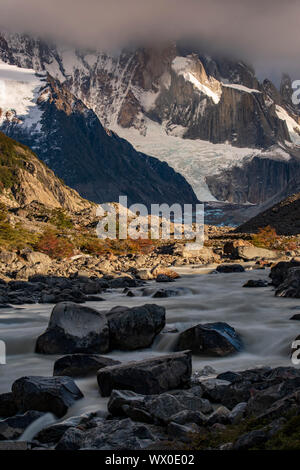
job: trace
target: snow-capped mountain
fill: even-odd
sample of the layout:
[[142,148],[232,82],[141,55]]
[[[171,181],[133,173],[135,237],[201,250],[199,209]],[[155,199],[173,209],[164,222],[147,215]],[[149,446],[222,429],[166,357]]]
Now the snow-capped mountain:
[[210,57],[195,49],[173,44],[161,47],[124,50],[114,55],[96,51],[79,51],[47,44],[26,36],[3,34],[0,40],[0,57],[6,62],[38,71],[46,71],[58,80],[87,106],[95,112],[103,125],[113,130],[132,143],[137,150],[159,158],[184,175],[200,199],[260,204],[288,190],[290,180],[299,174],[300,112],[291,102],[291,85],[289,77],[285,76],[279,90],[268,80],[260,83],[251,67],[242,62]]
[[0,62],[0,130],[10,137],[32,148],[41,159],[60,177],[71,187],[77,189],[80,194],[88,199],[96,202],[117,201],[121,194],[127,195],[129,203],[142,202],[146,204],[166,202],[171,204],[176,202],[183,203],[196,203],[197,199],[192,189],[184,179],[165,163],[136,151],[130,144],[102,126],[94,112],[88,108],[57,80],[45,73],[36,73],[31,69],[26,69]]

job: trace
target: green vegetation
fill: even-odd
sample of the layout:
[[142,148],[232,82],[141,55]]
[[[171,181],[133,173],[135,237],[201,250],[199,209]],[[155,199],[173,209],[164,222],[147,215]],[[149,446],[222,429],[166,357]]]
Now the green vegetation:
[[17,176],[16,169],[24,167],[24,163],[28,158],[29,149],[27,147],[20,144],[9,138],[4,134],[0,131],[0,191],[6,188],[10,188],[17,180]]
[[27,246],[33,246],[37,241],[38,235],[34,234],[23,228],[21,224],[17,224],[14,228],[9,222],[8,217],[8,213],[4,205],[0,203],[0,247],[7,249],[21,249]]
[[56,226],[59,229],[71,229],[73,228],[73,224],[71,219],[67,216],[65,211],[61,209],[54,209],[49,220],[49,222]]

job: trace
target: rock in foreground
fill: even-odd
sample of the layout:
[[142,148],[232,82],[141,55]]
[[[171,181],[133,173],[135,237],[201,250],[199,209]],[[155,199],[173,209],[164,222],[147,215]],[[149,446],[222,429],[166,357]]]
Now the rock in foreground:
[[83,377],[94,374],[102,368],[109,366],[120,364],[120,362],[109,358],[94,354],[74,354],[65,356],[59,359],[55,362],[54,367],[53,375],[56,376]]
[[212,356],[225,356],[241,351],[243,346],[240,338],[234,329],[226,323],[220,322],[214,323],[200,324],[182,332],[179,336],[176,348],[176,350],[184,350],[188,348],[191,349],[194,354]]
[[67,377],[50,377],[28,376],[27,377],[23,377],[15,381],[12,386],[13,398],[19,411],[23,412],[31,410],[51,412],[58,417],[64,416],[70,406],[74,404],[75,401],[81,399],[83,395],[72,379]]
[[178,388],[183,388],[187,386],[191,377],[192,367],[192,359],[190,350],[169,355],[148,359],[141,361],[135,361],[124,364],[108,367],[99,371],[97,378],[100,390],[102,396],[110,396],[113,389],[128,390],[147,395],[152,394],[157,394]]
[[165,308],[152,304],[130,308],[124,307],[116,307],[107,313],[110,341],[110,349],[131,350],[135,350],[141,348],[146,348],[152,345],[153,341],[156,336],[165,327]]
[[51,354],[88,353],[104,353],[109,351],[109,332],[107,320],[105,315],[93,309],[70,302],[63,302],[56,305],[52,312],[47,330],[37,339],[36,348],[36,353]]

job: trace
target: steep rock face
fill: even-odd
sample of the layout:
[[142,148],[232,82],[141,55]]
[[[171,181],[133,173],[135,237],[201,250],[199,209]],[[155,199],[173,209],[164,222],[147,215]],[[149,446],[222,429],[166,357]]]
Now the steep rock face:
[[4,60],[22,67],[28,67],[37,70],[46,70],[53,76],[66,84],[68,88],[88,106],[94,110],[104,125],[111,128],[118,126],[138,128],[142,133],[147,134],[147,119],[161,124],[167,133],[180,131],[182,137],[208,140],[214,143],[229,141],[238,146],[264,147],[290,139],[285,122],[276,115],[275,108],[270,102],[265,101],[266,97],[256,78],[252,68],[243,63],[222,59],[213,59],[191,49],[185,49],[174,44],[153,48],[142,48],[134,50],[124,50],[117,56],[110,56],[102,52],[71,51],[46,44],[28,37],[6,34],[2,39],[3,44],[0,48],[0,57]]
[[52,207],[61,208],[74,211],[90,208],[92,209],[93,204],[81,198],[77,192],[65,186],[43,162],[39,160],[31,150],[23,145],[9,138],[0,131],[0,201],[4,202],[9,205],[25,205],[29,204],[33,201],[37,201],[47,206]]
[[231,202],[259,204],[265,203],[268,207],[289,194],[293,189],[297,189],[300,176],[300,156],[299,151],[293,150],[291,155],[282,153],[278,153],[278,148],[261,155],[246,159],[242,165],[237,165],[225,170],[214,176],[210,176],[206,178],[207,184],[211,191],[218,199]]
[[[17,109],[11,110],[11,102],[14,98],[9,100],[9,108],[5,107],[7,94],[3,93],[4,99],[0,100],[0,106],[4,110],[0,119],[0,128],[11,137],[34,149],[40,158],[60,177],[70,186],[78,190],[81,195],[96,202],[118,201],[119,195],[127,195],[129,203],[141,202],[149,205],[153,203],[196,203],[197,199],[192,189],[181,175],[177,173],[166,164],[156,159],[135,151],[129,143],[103,127],[94,112],[87,107],[63,86],[49,75],[37,77],[29,70],[16,67],[6,66],[8,77],[4,82],[8,88],[24,79],[23,75],[26,74],[26,86],[23,100]],[[31,93],[30,99],[26,98],[27,92]],[[16,74],[23,74],[20,80]],[[21,99],[18,94],[18,104]]]
[[267,210],[262,212],[239,227],[237,229],[238,232],[243,232],[250,233],[257,232],[259,228],[262,228],[269,225],[276,229],[276,232],[280,235],[295,235],[300,233],[300,193],[298,193],[285,199]]

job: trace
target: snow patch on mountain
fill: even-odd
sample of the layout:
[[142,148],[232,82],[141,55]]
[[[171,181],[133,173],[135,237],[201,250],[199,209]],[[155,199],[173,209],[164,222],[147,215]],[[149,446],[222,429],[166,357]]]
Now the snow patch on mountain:
[[300,126],[281,106],[277,105],[276,106],[276,113],[279,119],[284,120],[286,123],[292,142],[297,145],[300,145]]
[[181,57],[177,56],[172,63],[172,68],[178,75],[182,75],[186,81],[191,82],[196,89],[210,97],[216,105],[220,100],[221,95],[215,92],[207,86],[200,82],[192,72],[193,67],[194,63],[192,59],[188,57]]
[[[41,90],[45,85],[46,74],[41,74],[37,75],[34,70],[20,68],[16,66],[0,62],[0,126],[5,122],[17,122],[32,131],[39,132],[42,113],[37,104],[37,101],[40,95]],[[47,100],[47,92],[41,96],[41,100]]]
[[[122,137],[129,141],[137,150],[145,153],[166,162],[178,172],[181,173],[192,186],[199,200],[204,201],[215,201],[216,199],[211,193],[206,183],[206,176],[214,175],[225,169],[235,165],[243,165],[244,160],[253,156],[261,154],[261,150],[235,147],[229,144],[214,144],[207,141],[186,139],[181,138],[182,129],[178,128],[172,130],[172,135],[166,133],[166,122],[162,125],[155,123],[149,119],[146,120],[147,132],[145,136],[141,135],[139,131],[132,128],[126,129],[119,126],[114,126],[113,130]],[[177,131],[179,136],[174,135]]]
[[222,85],[224,87],[228,87],[236,89],[240,91],[246,92],[249,93],[261,93],[260,91],[256,89],[252,89],[247,87],[243,85],[229,83],[223,82]]

